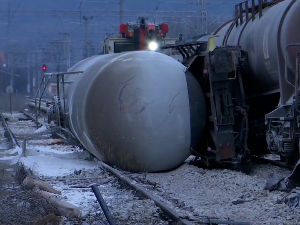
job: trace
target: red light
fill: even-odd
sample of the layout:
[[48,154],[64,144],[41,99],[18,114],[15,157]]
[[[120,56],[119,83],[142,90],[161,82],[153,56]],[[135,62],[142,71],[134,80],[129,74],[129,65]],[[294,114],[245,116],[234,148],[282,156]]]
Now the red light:
[[43,65],[42,68],[43,71],[45,72],[47,68],[46,65]]
[[128,37],[133,37],[133,32],[129,31],[128,33]]

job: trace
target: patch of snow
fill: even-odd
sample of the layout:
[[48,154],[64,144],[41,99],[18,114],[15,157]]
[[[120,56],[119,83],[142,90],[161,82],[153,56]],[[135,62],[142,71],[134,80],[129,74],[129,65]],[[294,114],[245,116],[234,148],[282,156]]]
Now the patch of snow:
[[262,157],[269,160],[280,161],[280,156],[279,155],[271,154],[266,154]]
[[2,113],[5,118],[9,119],[13,118],[20,119],[26,119],[26,117],[23,113],[19,113],[13,112],[12,114],[8,113]]
[[36,174],[40,176],[47,177],[51,177],[64,176],[72,174],[76,170],[89,169],[93,169],[97,166],[95,162],[88,161],[84,160],[81,158],[77,158],[69,157],[61,158],[54,155],[36,154],[38,155],[33,156],[21,157],[20,161],[25,167],[29,168]]
[[77,189],[67,190],[63,190],[62,193],[65,199],[64,200],[76,206],[81,209],[82,215],[83,216],[85,216],[93,211],[93,208],[94,204],[100,204],[96,202],[96,198],[94,194],[91,190],[91,188],[90,188],[83,191],[82,189],[76,190]]
[[75,153],[69,156],[72,158],[71,156],[76,155],[76,152],[81,153],[81,155],[79,154],[78,153],[76,157],[83,156],[80,158],[86,158],[87,155],[84,152],[83,154],[83,150],[80,151],[70,147],[71,146],[64,146],[62,149],[62,146],[57,146],[53,145],[51,146],[38,146],[30,147],[32,146],[27,147],[26,152],[25,151],[26,156],[39,155],[43,154],[46,155],[57,155]]
[[34,133],[37,133],[45,131],[48,129],[44,124],[43,126],[34,131]]
[[0,151],[0,167],[5,167],[9,165],[13,165],[19,162],[20,157],[21,159],[22,153],[22,148],[21,148],[17,146],[17,147],[14,148],[9,150]]

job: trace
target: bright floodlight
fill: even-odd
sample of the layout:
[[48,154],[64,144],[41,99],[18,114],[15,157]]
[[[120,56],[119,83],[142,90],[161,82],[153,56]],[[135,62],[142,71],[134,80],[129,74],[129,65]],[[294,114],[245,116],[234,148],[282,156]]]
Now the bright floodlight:
[[149,49],[153,51],[155,51],[156,50],[158,46],[156,42],[150,42],[149,45]]

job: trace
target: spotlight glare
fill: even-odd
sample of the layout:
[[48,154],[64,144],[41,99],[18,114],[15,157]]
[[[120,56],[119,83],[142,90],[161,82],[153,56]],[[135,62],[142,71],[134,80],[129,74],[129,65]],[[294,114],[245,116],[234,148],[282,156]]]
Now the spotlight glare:
[[155,51],[158,47],[157,43],[155,42],[150,42],[149,45],[149,49],[153,51]]

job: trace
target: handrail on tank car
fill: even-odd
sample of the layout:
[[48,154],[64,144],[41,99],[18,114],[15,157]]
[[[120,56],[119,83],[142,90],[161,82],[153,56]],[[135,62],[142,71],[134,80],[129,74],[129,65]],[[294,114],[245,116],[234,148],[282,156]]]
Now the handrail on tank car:
[[[43,78],[42,76],[41,82],[37,90],[35,98],[35,102],[36,118],[36,125],[38,128],[38,109],[40,112],[41,101],[42,97],[47,86],[52,76],[52,74],[46,73],[44,73]],[[44,87],[39,99],[39,107],[37,107],[37,98],[39,93],[40,93],[43,83],[44,83]],[[50,75],[47,80],[45,84],[45,77],[46,75]]]
[[[263,15],[262,14],[262,10],[263,10],[265,6],[264,4],[268,3],[267,0],[257,0],[258,1],[257,10],[256,8],[256,4],[255,2],[256,0],[252,0],[252,1],[251,7],[249,5],[249,1],[251,1],[251,0],[245,0],[247,1],[244,1],[235,5],[235,16],[232,21],[232,22],[225,35],[222,44],[223,46],[227,45],[227,42],[231,32],[233,30],[234,26],[242,25],[244,22],[244,16],[245,18],[246,23],[244,26],[246,25],[249,20],[250,19],[248,18],[252,18],[252,22],[255,18],[255,16],[257,12],[259,13],[259,17],[260,19]],[[249,12],[251,8],[251,16],[252,17],[249,17]],[[245,9],[244,10],[243,5],[245,5]],[[270,5],[271,3],[267,4]],[[245,12],[245,16],[244,14]]]
[[[258,18],[260,18],[264,15],[262,13],[264,8],[276,4],[273,2],[268,2],[268,0],[245,0],[235,5],[235,15],[238,15],[238,19],[234,22],[236,25],[237,27],[240,23],[241,26],[244,22],[244,16],[246,21],[246,22],[251,18],[253,22],[255,20],[255,16],[257,12],[259,16]],[[249,17],[249,13],[251,13],[251,17]],[[251,2],[251,6],[250,4],[249,2]],[[245,14],[245,15],[242,14],[246,13]]]
[[[83,71],[75,71],[73,72],[65,72],[53,73],[53,75],[56,75],[57,81],[57,96],[59,101],[58,103],[60,106],[60,90],[59,79],[61,76],[62,88],[62,94],[64,109],[64,117],[66,113],[65,108],[65,86],[64,75],[70,74],[68,75],[73,75],[81,73],[83,73]],[[57,125],[61,126],[61,122],[59,117],[58,120],[59,118],[59,124]]]
[[66,72],[54,73],[51,75],[56,75],[57,77],[57,94],[58,98],[60,94],[59,87],[60,85],[59,84],[60,82],[59,81],[60,76],[62,80],[62,88],[64,105],[65,107],[65,94],[64,89],[65,85],[64,87],[65,82],[64,79],[64,75],[70,74],[74,75],[76,74],[83,73],[83,71],[76,71],[72,72]]
[[287,75],[287,57],[288,49],[291,47],[295,47],[299,46],[300,48],[300,43],[290,43],[292,44],[288,44],[286,47],[285,52],[285,80],[286,82],[294,87],[296,86],[294,85],[288,80]]
[[298,108],[298,95],[299,79],[299,58],[300,52],[299,50],[296,56],[296,65],[295,80],[295,94],[294,92],[295,98],[295,108],[298,113],[300,113],[300,110]]
[[[63,99],[64,97],[64,75],[69,74],[74,74],[83,73],[83,71],[76,71],[72,72],[64,72],[50,73],[46,73],[44,74],[38,89],[36,93],[35,99],[36,117],[36,122],[38,127],[38,110],[40,110],[41,102],[42,97],[49,82],[52,76],[55,75],[57,76],[57,94],[59,97],[59,77],[62,76],[63,86]],[[43,83],[46,75],[50,76],[48,78],[48,79],[44,85],[44,88],[40,96],[39,101],[39,107],[37,107],[37,97],[39,93]],[[64,100],[64,105],[65,103],[65,98]]]

